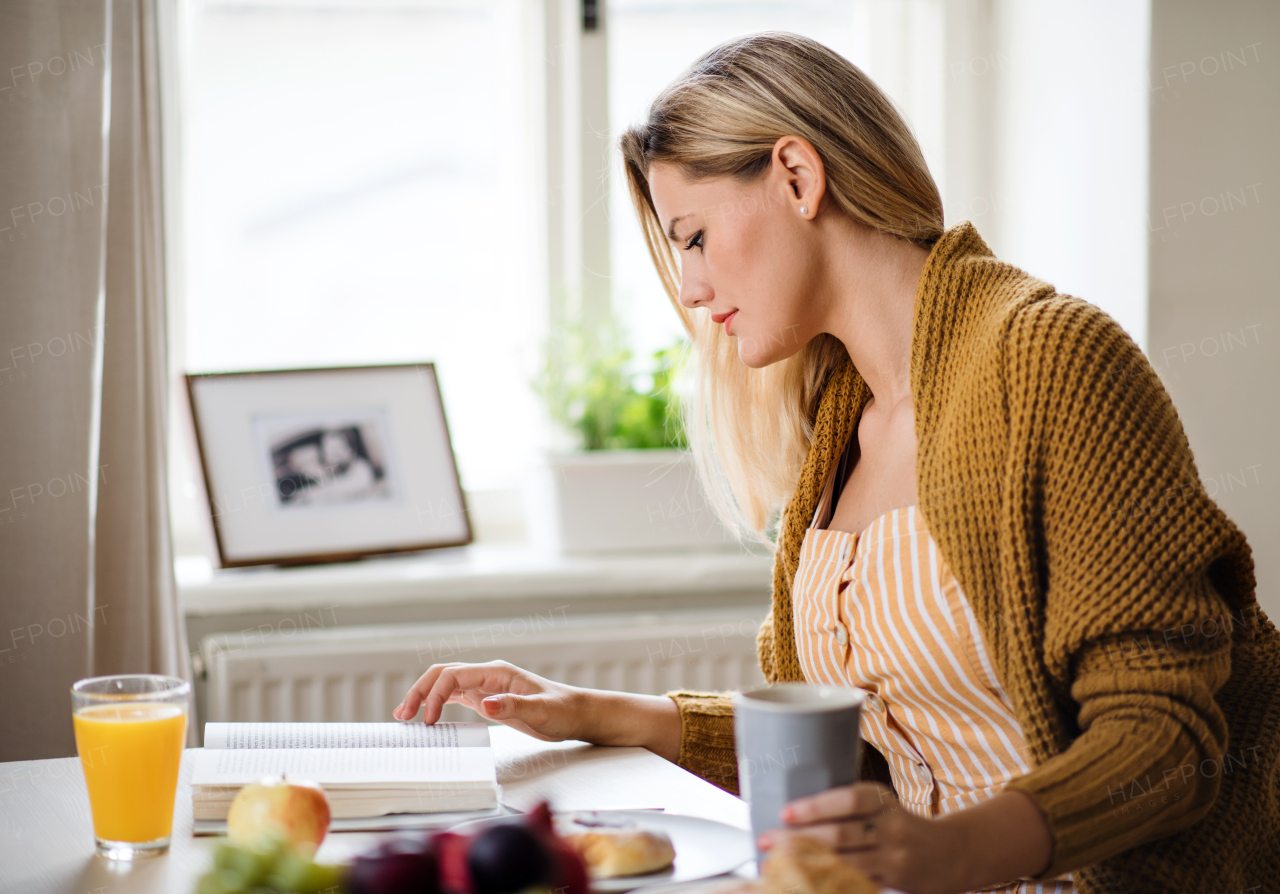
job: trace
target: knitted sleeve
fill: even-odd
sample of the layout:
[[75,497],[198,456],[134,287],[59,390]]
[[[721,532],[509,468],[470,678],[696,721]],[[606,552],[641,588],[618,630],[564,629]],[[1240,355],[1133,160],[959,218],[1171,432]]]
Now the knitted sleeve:
[[[1007,370],[1012,449],[1027,452],[1009,459],[1027,472],[1020,495],[1026,540],[1039,544],[1027,557],[1029,580],[1040,580],[1040,595],[1023,598],[1027,623],[1043,631],[1043,656],[1011,655],[1007,661],[1043,667],[1050,678],[1010,694],[1014,699],[1056,703],[1074,722],[1054,754],[1034,755],[1036,767],[1007,786],[1027,794],[1044,813],[1055,847],[1044,878],[1096,863],[1193,825],[1211,809],[1219,788],[1229,730],[1215,695],[1229,678],[1232,637],[1249,637],[1244,613],[1254,611],[1252,562],[1243,536],[1204,492],[1176,411],[1149,363],[1126,333],[1106,314],[1078,299],[1057,296],[1032,304],[1015,319],[1009,332]],[[1027,715],[1050,716],[1052,710],[1036,710]]]
[[[732,702],[728,694],[678,691],[666,693],[675,702],[680,713],[682,728],[678,765],[735,795],[739,793]],[[773,683],[773,614],[772,609],[758,630],[756,644],[758,656],[765,680]]]
[[679,709],[682,724],[680,748],[676,764],[735,795],[739,794],[736,757],[732,700],[728,694],[678,691],[668,693]]

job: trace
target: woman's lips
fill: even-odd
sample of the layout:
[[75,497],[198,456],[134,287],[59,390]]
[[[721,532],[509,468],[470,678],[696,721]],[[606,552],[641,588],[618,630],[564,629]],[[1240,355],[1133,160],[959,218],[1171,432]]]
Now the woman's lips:
[[718,324],[723,323],[725,327],[725,331],[727,335],[731,335],[730,324],[732,320],[739,311],[735,310],[724,314],[714,315],[712,317],[713,322]]

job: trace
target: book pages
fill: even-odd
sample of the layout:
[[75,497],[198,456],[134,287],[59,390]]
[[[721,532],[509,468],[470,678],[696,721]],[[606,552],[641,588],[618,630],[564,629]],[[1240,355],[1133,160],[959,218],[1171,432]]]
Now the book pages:
[[211,722],[205,724],[205,749],[359,748],[487,748],[490,744],[488,729],[485,723],[442,723],[429,726],[419,722],[409,723],[391,722],[381,723],[335,722],[269,723],[227,723]]
[[197,757],[191,785],[249,784],[267,775],[284,773],[306,778],[326,786],[341,783],[370,784],[439,783],[478,782],[494,784],[496,778],[491,750],[475,748],[252,748],[248,749],[205,749]]

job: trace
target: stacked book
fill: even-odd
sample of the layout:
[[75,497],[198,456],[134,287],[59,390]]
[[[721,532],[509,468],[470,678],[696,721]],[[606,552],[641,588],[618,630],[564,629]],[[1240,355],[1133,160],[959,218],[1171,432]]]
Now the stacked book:
[[429,726],[419,723],[208,723],[205,727],[205,745],[197,754],[192,780],[194,818],[197,822],[225,820],[232,800],[241,787],[265,777],[282,774],[319,783],[327,794],[334,819],[376,817],[392,814],[427,814],[489,810],[497,808],[497,788],[495,767],[487,726],[482,723],[438,724]]

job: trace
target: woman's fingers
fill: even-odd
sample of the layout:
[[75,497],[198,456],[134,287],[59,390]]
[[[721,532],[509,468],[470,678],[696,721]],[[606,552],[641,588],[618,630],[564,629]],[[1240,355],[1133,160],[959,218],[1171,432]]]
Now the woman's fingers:
[[[429,725],[438,722],[444,707],[455,694],[460,694],[475,689],[480,689],[486,693],[492,691],[488,684],[489,668],[472,665],[455,665],[444,667],[436,678],[430,690],[423,701],[424,707],[423,722]],[[499,685],[499,689],[507,687]]]
[[412,719],[432,688],[436,680],[444,669],[456,665],[440,664],[431,666],[410,688],[401,703],[393,712],[393,716],[400,720]]
[[892,789],[878,783],[858,783],[853,785],[828,790],[812,796],[791,801],[783,808],[780,818],[789,825],[804,825],[826,821],[874,814],[896,804]]
[[861,851],[878,846],[884,837],[873,818],[869,817],[848,822],[819,824],[807,826],[802,829],[779,829],[766,832],[761,836],[760,845],[762,850],[773,849],[785,840],[800,837],[815,839],[826,844],[834,850],[840,852]]
[[895,839],[898,832],[897,804],[891,789],[878,783],[857,783],[792,801],[783,808],[781,818],[788,827],[763,833],[759,843],[761,849],[769,849],[786,839],[798,836],[818,839],[839,852],[859,852],[876,848]]
[[469,666],[459,662],[453,662],[446,665],[431,665],[404,695],[404,701],[391,713],[398,720],[411,720],[416,716],[419,709],[436,687],[442,674],[446,671]]
[[479,711],[482,700],[487,696],[512,692],[518,695],[536,694],[542,691],[544,682],[506,662],[496,661],[482,664],[451,663],[432,666],[409,690],[401,704],[392,713],[399,720],[409,720],[415,716],[420,706],[425,706],[423,719],[428,725],[437,722],[444,705],[452,701],[464,703]]

